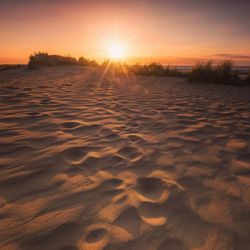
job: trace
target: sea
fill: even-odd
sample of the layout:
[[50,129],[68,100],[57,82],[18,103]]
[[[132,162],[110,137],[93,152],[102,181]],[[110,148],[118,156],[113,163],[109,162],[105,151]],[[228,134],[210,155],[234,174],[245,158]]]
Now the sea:
[[[178,71],[185,72],[190,72],[192,70],[192,66],[188,66],[174,65],[164,65],[164,69],[165,68],[169,67],[170,69],[174,69]],[[250,72],[250,66],[235,66],[234,65],[233,70],[238,72],[241,75],[248,75]]]

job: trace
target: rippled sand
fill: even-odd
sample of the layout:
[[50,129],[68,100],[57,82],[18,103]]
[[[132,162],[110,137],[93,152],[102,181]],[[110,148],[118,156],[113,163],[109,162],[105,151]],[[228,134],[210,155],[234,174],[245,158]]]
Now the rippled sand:
[[20,249],[105,250],[229,250],[233,249],[246,250],[250,248],[250,88],[242,87],[192,84],[177,78],[131,77],[106,77],[100,82],[102,72],[91,68],[51,68],[34,71],[12,70],[0,73],[0,249]]

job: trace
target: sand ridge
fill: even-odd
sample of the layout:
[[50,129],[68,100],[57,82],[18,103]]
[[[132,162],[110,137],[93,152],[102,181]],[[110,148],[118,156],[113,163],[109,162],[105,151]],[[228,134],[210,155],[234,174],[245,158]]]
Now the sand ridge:
[[203,85],[186,83],[185,79],[173,78],[139,77],[113,77],[108,75],[100,81],[102,73],[99,69],[78,67],[62,67],[28,71],[21,69],[0,73],[0,241],[1,249],[32,249],[133,250],[195,250],[250,249],[250,181],[250,89],[246,87],[238,87],[221,85]]

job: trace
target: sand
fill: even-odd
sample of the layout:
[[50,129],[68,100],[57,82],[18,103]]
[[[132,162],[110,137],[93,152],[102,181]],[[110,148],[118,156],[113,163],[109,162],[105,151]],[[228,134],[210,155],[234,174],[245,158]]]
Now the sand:
[[28,71],[21,68],[0,73],[0,249],[16,249],[107,250],[234,250],[250,250],[250,88],[219,85],[191,84],[180,78],[134,77],[113,77],[109,74],[100,81],[102,72],[94,68],[63,67]]

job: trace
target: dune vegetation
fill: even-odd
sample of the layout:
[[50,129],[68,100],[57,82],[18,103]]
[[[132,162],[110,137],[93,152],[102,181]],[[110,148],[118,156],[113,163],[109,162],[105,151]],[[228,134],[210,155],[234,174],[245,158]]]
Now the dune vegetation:
[[137,64],[129,67],[132,72],[137,75],[152,76],[176,76],[180,77],[185,76],[185,74],[179,71],[174,69],[170,69],[170,67],[164,68],[161,64],[157,63],[150,63],[152,64],[147,64],[143,65]]
[[39,53],[35,53],[29,57],[29,61],[28,66],[29,68],[33,68],[41,66],[50,66],[69,65],[88,66],[96,66],[97,64],[95,61],[87,59],[83,57],[81,57],[78,59],[69,56],[51,55],[47,54],[49,53],[37,52]]
[[53,55],[49,55],[48,53],[39,52],[34,54],[29,57],[28,69],[37,68],[43,66],[63,66],[67,65],[80,66],[91,66],[105,68],[110,69],[117,74],[135,75],[164,77],[168,76],[173,77],[186,77],[189,81],[196,82],[204,83],[227,84],[250,84],[250,71],[248,76],[243,79],[240,76],[239,72],[233,69],[233,61],[223,61],[216,64],[212,61],[206,62],[199,62],[193,66],[191,72],[183,72],[174,68],[170,68],[169,66],[165,67],[162,64],[153,62],[149,64],[138,64],[130,65],[125,63],[112,61],[110,60],[105,60],[102,64],[98,64],[95,60],[91,60],[84,57],[76,58],[68,56]]
[[245,82],[248,84],[250,84],[250,71],[247,77],[246,76]]
[[189,75],[189,80],[194,81],[208,83],[233,84],[238,83],[242,82],[241,81],[241,80],[238,73],[239,72],[233,71],[233,65],[232,61],[225,61],[221,62],[216,65],[214,65],[212,61],[210,61],[206,63],[198,63],[193,67],[191,72]]

